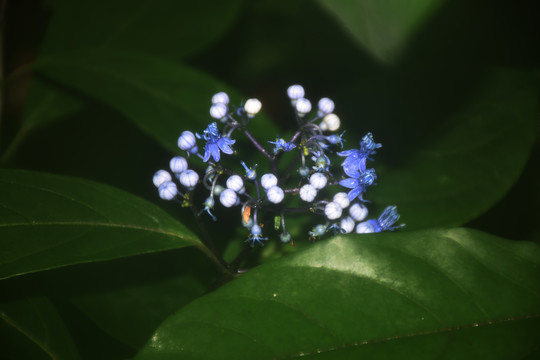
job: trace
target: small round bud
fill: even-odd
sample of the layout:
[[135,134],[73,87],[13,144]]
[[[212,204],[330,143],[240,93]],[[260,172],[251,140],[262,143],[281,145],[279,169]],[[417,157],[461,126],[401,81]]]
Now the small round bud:
[[256,115],[261,109],[262,105],[260,101],[258,99],[252,98],[254,99],[248,99],[245,104],[244,107],[245,110],[248,115],[248,116],[252,117]]
[[343,192],[338,192],[340,193],[336,193],[333,198],[333,201],[339,204],[343,209],[348,207],[350,203],[347,193]]
[[299,194],[301,199],[307,202],[312,202],[315,198],[317,194],[317,190],[314,186],[310,184],[306,184],[300,188]]
[[267,197],[269,201],[275,204],[279,203],[283,200],[284,196],[284,192],[280,187],[276,186],[273,186],[268,189],[267,193]]
[[307,177],[309,174],[310,169],[306,166],[303,166],[298,169],[299,174],[303,177]]
[[242,219],[242,225],[246,228],[250,229],[253,225],[253,220],[251,217],[249,218],[245,221],[246,220]]
[[346,217],[342,219],[340,223],[340,227],[343,231],[345,233],[350,233],[354,230],[355,226],[355,221],[350,217]]
[[327,115],[323,118],[323,120],[321,124],[320,123],[321,130],[326,131],[326,130],[331,131],[335,131],[339,129],[340,125],[340,120],[338,116],[332,113]]
[[185,158],[180,156],[176,156],[171,159],[169,164],[172,172],[178,174],[188,169],[188,164]]
[[167,181],[159,186],[158,190],[160,198],[164,199],[165,200],[172,200],[178,193],[177,187],[176,184],[171,181]]
[[368,221],[366,221],[358,224],[357,223],[356,229],[356,233],[362,234],[363,233],[373,233],[375,229],[374,230],[374,226]]
[[189,169],[179,174],[178,178],[181,184],[187,188],[189,189],[193,189],[196,185],[199,179],[199,175],[193,170]]
[[277,177],[274,175],[270,173],[262,175],[261,180],[261,186],[266,190],[276,185],[277,185],[278,181]]
[[227,207],[231,207],[235,205],[237,203],[238,197],[235,191],[231,189],[225,189],[220,195],[220,201],[223,206]]
[[312,105],[311,107],[311,103],[309,100],[304,98],[301,98],[296,101],[295,107],[299,115],[299,116],[303,116],[311,111]]
[[228,188],[236,192],[241,192],[244,188],[244,184],[242,178],[238,175],[232,175],[227,179],[226,184],[227,188]]
[[318,103],[318,108],[321,114],[329,114],[333,112],[335,107],[334,103],[331,99],[324,97],[325,98],[321,98]]
[[294,85],[291,85],[287,90],[288,97],[292,100],[297,100],[304,97],[305,93],[304,88],[300,85],[296,85],[298,84]]
[[313,236],[320,236],[324,235],[327,229],[327,226],[322,224],[319,224],[315,226],[310,233]]
[[192,132],[188,131],[184,131],[178,139],[178,147],[182,150],[188,151],[196,147],[196,140],[195,136]]
[[342,211],[342,209],[340,205],[334,202],[329,202],[325,207],[325,211],[324,209],[325,214],[329,220],[333,220],[337,219],[341,217]]
[[315,173],[313,174],[312,174],[309,180],[311,185],[316,189],[319,190],[325,187],[327,183],[327,179],[325,175],[321,173]]
[[291,240],[291,234],[289,232],[285,232],[280,235],[280,241],[283,243],[289,243]]
[[219,103],[226,105],[229,103],[229,99],[228,95],[224,92],[219,92],[215,94],[214,94],[212,98],[212,104],[221,104]]
[[258,224],[254,224],[251,228],[251,234],[254,235],[260,235],[262,233],[262,229],[261,228]]
[[198,146],[196,145],[192,147],[189,151],[190,154],[194,154],[194,155],[198,153]]
[[156,187],[158,187],[164,183],[172,180],[171,176],[167,171],[163,170],[159,170],[154,174],[153,178],[153,182]]
[[349,212],[350,216],[356,221],[361,221],[365,219],[368,214],[368,210],[366,206],[362,204],[356,203],[355,203],[350,207]]
[[203,204],[206,207],[212,209],[214,207],[215,203],[214,197],[210,196],[206,198]]
[[216,185],[214,188],[214,195],[219,196],[225,189],[224,187],[220,185]]
[[228,110],[227,105],[226,105],[222,103],[218,103],[213,105],[212,105],[210,109],[210,114],[212,118],[217,119],[219,120],[224,118],[227,116]]

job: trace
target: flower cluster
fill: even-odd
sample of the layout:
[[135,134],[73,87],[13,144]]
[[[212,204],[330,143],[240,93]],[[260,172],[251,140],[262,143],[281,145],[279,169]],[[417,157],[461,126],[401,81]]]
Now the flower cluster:
[[[335,103],[327,97],[319,100],[316,112],[312,112],[311,102],[306,98],[304,88],[298,84],[288,87],[287,93],[295,113],[298,130],[289,138],[278,137],[260,144],[247,129],[250,122],[261,110],[262,104],[258,99],[248,99],[241,107],[229,108],[229,96],[223,92],[213,95],[209,114],[214,120],[200,134],[185,130],[178,139],[178,147],[185,152],[185,156],[174,156],[169,163],[170,171],[158,170],[152,179],[162,200],[177,200],[184,206],[191,206],[200,217],[204,212],[215,221],[214,208],[217,200],[225,208],[239,207],[242,225],[247,229],[247,241],[252,245],[261,244],[268,239],[263,233],[263,226],[273,218],[274,228],[280,231],[280,240],[285,243],[291,242],[291,236],[286,227],[286,217],[299,213],[316,213],[322,221],[307,232],[312,241],[330,231],[334,233],[371,233],[397,229],[405,225],[395,225],[400,218],[395,206],[388,206],[378,218],[366,220],[368,212],[364,195],[369,187],[375,184],[377,177],[375,170],[368,167],[368,162],[382,145],[375,142],[372,133],[366,134],[359,143],[359,147],[344,151],[344,133],[338,134],[341,123],[340,118],[334,113]],[[234,159],[237,154],[232,147],[236,142],[232,135],[244,135],[256,150],[268,160],[270,170],[260,176],[257,172],[258,165]],[[194,157],[207,166],[203,175],[189,168],[188,159]],[[199,183],[208,189],[208,195],[203,202],[195,202],[194,190]],[[335,161],[344,158],[340,167],[343,175],[335,173],[336,166],[332,164],[331,157]],[[222,154],[231,155],[232,166],[225,166]],[[289,166],[278,166],[279,162],[286,160]]]

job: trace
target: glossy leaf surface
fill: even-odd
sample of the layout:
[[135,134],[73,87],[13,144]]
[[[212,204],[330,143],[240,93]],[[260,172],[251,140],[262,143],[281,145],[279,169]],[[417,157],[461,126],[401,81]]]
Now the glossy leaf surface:
[[475,358],[479,355],[495,359],[525,356],[533,351],[540,337],[540,247],[533,243],[516,243],[479,232],[465,229],[453,229],[347,236],[340,236],[314,244],[312,248],[257,267],[216,291],[188,305],[164,322],[136,359],[285,359],[311,357],[334,359],[381,358],[425,359],[442,358]]
[[205,249],[194,234],[155,205],[115,188],[90,181],[29,171],[0,170],[0,255],[0,279],[14,276],[73,264],[105,260],[189,246],[195,246]]
[[407,43],[430,14],[440,6],[443,0],[414,0],[410,1],[390,0],[352,0],[319,0],[325,8],[329,10],[350,33],[354,39],[378,59],[388,63],[394,62],[405,49]]

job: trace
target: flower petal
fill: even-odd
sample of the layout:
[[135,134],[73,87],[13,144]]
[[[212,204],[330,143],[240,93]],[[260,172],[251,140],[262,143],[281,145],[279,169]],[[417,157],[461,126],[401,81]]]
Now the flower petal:
[[220,151],[218,147],[219,146],[215,144],[211,144],[209,145],[211,152],[211,154],[215,161],[215,162],[219,162],[220,158]]
[[359,195],[361,200],[363,201],[362,195],[363,191],[364,190],[362,186],[358,186],[351,190],[348,194],[349,200],[352,201],[358,197]]
[[348,178],[340,181],[339,184],[344,187],[351,188],[355,188],[359,186],[359,181],[356,179],[352,178]]

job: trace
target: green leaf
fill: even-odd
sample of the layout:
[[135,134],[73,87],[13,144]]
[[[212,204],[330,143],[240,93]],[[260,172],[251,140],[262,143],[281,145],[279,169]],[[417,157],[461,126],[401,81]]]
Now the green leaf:
[[175,0],[156,0],[152,1],[138,0],[80,0],[75,2],[71,1],[58,1],[54,7],[54,15],[48,29],[41,51],[42,56],[68,50],[90,48],[113,49],[129,49],[177,59],[191,55],[211,44],[224,35],[236,18],[242,4],[242,0],[233,0],[225,2],[214,0],[199,2],[183,2]]
[[254,268],[216,291],[189,304],[164,322],[136,359],[286,359],[307,357],[349,359],[370,358],[430,359],[435,358],[477,359],[478,355],[489,359],[522,358],[537,346],[540,336],[540,247],[533,243],[516,243],[476,231],[457,229],[342,236],[314,244],[311,248]]
[[404,51],[410,38],[416,33],[427,17],[440,7],[444,0],[412,0],[406,1],[392,0],[320,0],[318,1],[332,14],[353,37],[356,41],[371,53],[376,58],[387,63],[395,62]]
[[154,205],[128,193],[99,183],[73,178],[28,171],[0,170],[0,279],[80,263],[100,261],[140,254],[192,246],[207,251],[194,234],[181,224]]
[[[54,15],[49,25],[40,53],[40,59],[59,53],[76,49],[89,49],[93,52],[98,49],[102,51],[124,49],[150,53],[176,59],[185,58],[203,49],[214,42],[225,33],[235,20],[242,4],[242,0],[199,2],[181,2],[174,0],[157,0],[152,2],[140,0],[84,0],[80,1],[54,1]],[[44,125],[64,119],[73,112],[82,109],[84,103],[75,96],[50,84],[34,78],[31,83],[29,95],[25,105],[21,129],[4,155],[4,160],[12,155],[30,131],[34,131]]]
[[485,212],[500,200],[518,179],[529,157],[535,138],[535,128],[537,120],[537,100],[538,88],[530,73],[499,72],[491,75],[473,97],[472,101],[457,113],[452,115],[445,125],[429,133],[430,137],[418,146],[418,150],[407,156],[407,160],[399,166],[378,173],[377,186],[369,189],[369,196],[377,203],[397,205],[403,221],[412,229],[441,226],[452,226],[461,225]]
[[[73,305],[84,313],[92,322],[109,335],[136,350],[140,349],[164,320],[184,305],[205,294],[220,274],[218,269],[201,253],[193,249],[183,249],[179,251],[169,251],[141,257],[124,259],[92,266],[92,271],[81,274],[70,269],[66,296]],[[82,281],[86,283],[84,287],[79,285]]]
[[[67,53],[39,61],[36,65],[37,69],[57,81],[74,88],[109,105],[137,124],[141,129],[150,135],[161,144],[172,151],[177,152],[177,139],[183,130],[188,130],[202,132],[213,119],[209,115],[212,95],[219,91],[226,91],[231,98],[231,104],[240,104],[241,97],[227,86],[202,72],[184,65],[137,53],[105,51],[107,52],[81,52]],[[261,116],[257,116],[256,123],[252,131],[255,136],[263,136],[267,139],[269,132],[273,136],[276,132],[273,126]]]
[[[68,331],[53,304],[46,297],[37,297],[0,303],[0,338],[0,342],[6,341],[2,346],[2,354],[10,358],[19,359],[28,358],[34,359],[38,358],[51,359],[79,359],[79,354]],[[14,353],[13,357],[9,357],[11,349]]]

